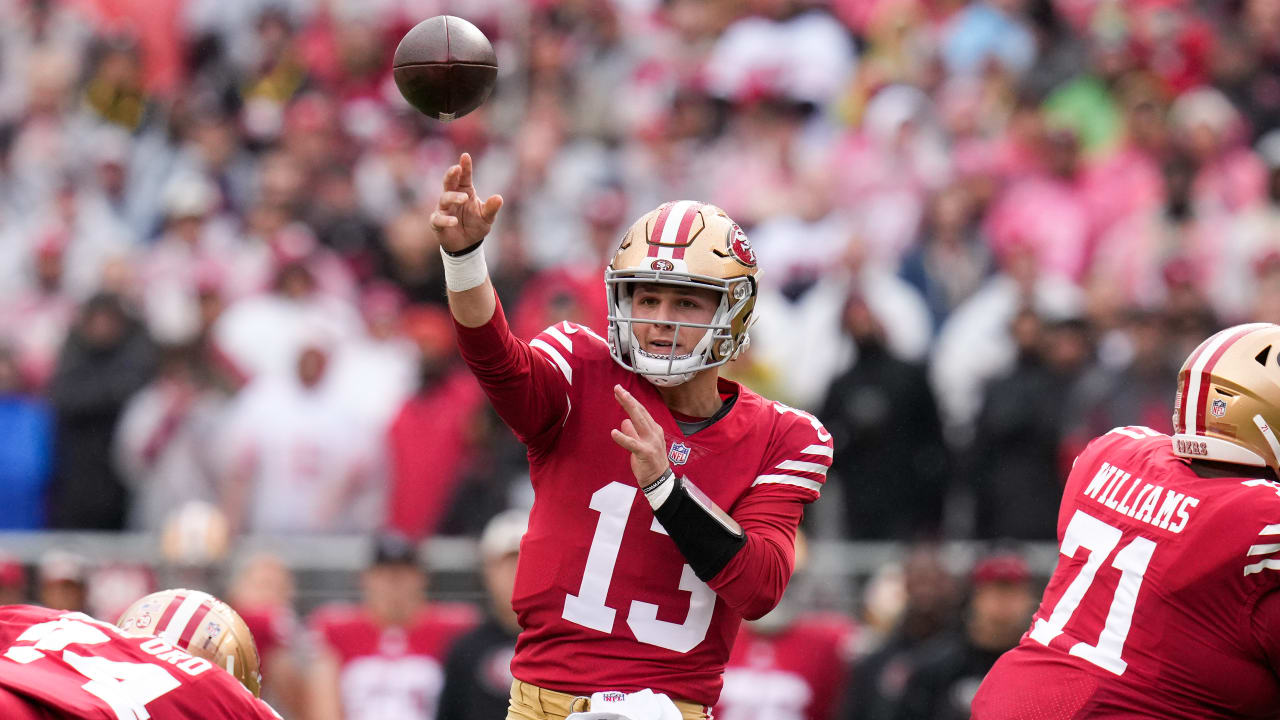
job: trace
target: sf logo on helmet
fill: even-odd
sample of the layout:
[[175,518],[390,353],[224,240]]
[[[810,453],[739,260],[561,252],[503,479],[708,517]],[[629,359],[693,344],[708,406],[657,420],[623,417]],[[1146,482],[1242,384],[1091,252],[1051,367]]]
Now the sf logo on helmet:
[[730,243],[730,248],[735,258],[741,263],[749,267],[755,267],[757,263],[756,257],[750,242],[745,233],[736,222],[733,225],[733,233]]

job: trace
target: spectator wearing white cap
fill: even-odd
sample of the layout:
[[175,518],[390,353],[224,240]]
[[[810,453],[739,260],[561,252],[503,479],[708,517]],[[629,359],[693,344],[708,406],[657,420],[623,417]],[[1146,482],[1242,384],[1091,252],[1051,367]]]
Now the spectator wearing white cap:
[[510,666],[520,626],[511,601],[521,540],[528,526],[528,511],[513,509],[494,516],[485,527],[479,542],[483,576],[488,598],[487,613],[483,623],[454,641],[445,664],[445,678],[436,720],[490,720],[503,716],[508,705],[512,678]]

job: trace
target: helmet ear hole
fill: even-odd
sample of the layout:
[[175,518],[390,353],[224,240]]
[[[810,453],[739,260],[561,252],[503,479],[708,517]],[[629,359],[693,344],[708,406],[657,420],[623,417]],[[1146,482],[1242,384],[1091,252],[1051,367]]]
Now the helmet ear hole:
[[[1261,365],[1265,367],[1272,346],[1268,345],[1255,356],[1255,360]],[[1280,355],[1278,355],[1278,362],[1280,362]]]

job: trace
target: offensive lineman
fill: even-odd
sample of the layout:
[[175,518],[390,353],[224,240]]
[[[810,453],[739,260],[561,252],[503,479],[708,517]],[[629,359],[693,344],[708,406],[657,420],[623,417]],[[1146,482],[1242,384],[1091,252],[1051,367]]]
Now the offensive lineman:
[[1218,718],[1275,718],[1280,710],[1280,487],[1280,447],[1275,428],[1280,427],[1280,325],[1254,324],[1230,327],[1208,338],[1188,357],[1179,374],[1172,438],[1143,427],[1118,428],[1094,440],[1077,458],[1066,485],[1057,523],[1062,553],[1040,607],[1019,645],[1001,657],[982,683],[972,705],[973,720],[1140,718],[1203,720]]
[[792,572],[794,537],[806,504],[817,499],[831,460],[831,437],[816,419],[718,377],[718,368],[745,349],[756,296],[756,260],[745,235],[718,207],[689,201],[667,203],[643,216],[628,230],[605,274],[609,308],[608,341],[584,326],[560,322],[527,344],[511,334],[485,267],[482,243],[502,204],[500,195],[481,200],[472,184],[472,159],[465,153],[444,175],[444,189],[431,221],[441,248],[460,350],[499,414],[527,446],[535,500],[521,550],[513,601],[523,630],[517,642],[509,720],[559,720],[586,707],[577,697],[605,691],[636,692],[649,689],[672,698],[685,719],[706,718],[721,689],[723,671],[740,621],[761,617],[777,603]]
[[279,715],[257,697],[260,686],[259,659],[250,632],[233,609],[206,593],[182,589],[156,592],[135,602],[114,626],[80,613],[23,605],[0,607],[0,715],[4,720],[53,720],[88,718],[107,720],[185,720],[279,720]]

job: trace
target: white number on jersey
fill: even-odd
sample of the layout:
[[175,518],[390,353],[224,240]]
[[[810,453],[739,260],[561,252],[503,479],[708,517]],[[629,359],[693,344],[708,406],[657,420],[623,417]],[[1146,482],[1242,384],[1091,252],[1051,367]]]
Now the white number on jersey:
[[773,405],[775,410],[780,414],[794,414],[803,418],[809,422],[816,432],[820,441],[824,443],[830,441],[832,437],[819,420],[815,416],[808,412],[791,407],[775,401]]
[[[1131,624],[1143,577],[1156,548],[1155,541],[1138,536],[1117,553],[1111,565],[1122,573],[1097,644],[1093,645],[1080,641],[1071,647],[1068,652],[1119,676],[1125,672],[1128,664],[1122,658],[1122,652]],[[1073,559],[1080,548],[1088,549],[1089,555],[1079,573],[1068,586],[1047,620],[1038,618],[1028,636],[1046,646],[1060,635],[1090,588],[1101,565],[1121,541],[1123,531],[1078,509],[1066,528],[1060,552]]]
[[[605,604],[627,522],[638,487],[614,481],[593,493],[589,507],[600,514],[592,541],[578,594],[566,596],[562,618],[607,634],[612,632],[617,612]],[[711,623],[715,600],[715,592],[698,579],[690,566],[685,563],[678,588],[691,594],[689,611],[683,624],[657,620],[658,605],[632,600],[627,617],[627,624],[637,639],[645,643],[682,653],[690,651],[704,639]],[[656,519],[651,526],[652,531],[663,532]]]
[[[62,652],[61,660],[89,680],[81,688],[106,703],[119,720],[147,720],[151,717],[145,707],[148,703],[180,686],[180,682],[161,666],[149,663],[120,662],[92,656],[82,656],[65,648],[69,644],[92,645],[108,642],[110,638],[99,626],[104,624],[81,615],[82,620],[68,617],[31,626],[24,631],[4,654],[6,658],[24,664],[34,662],[46,657],[45,652]],[[24,646],[16,643],[33,643]]]

